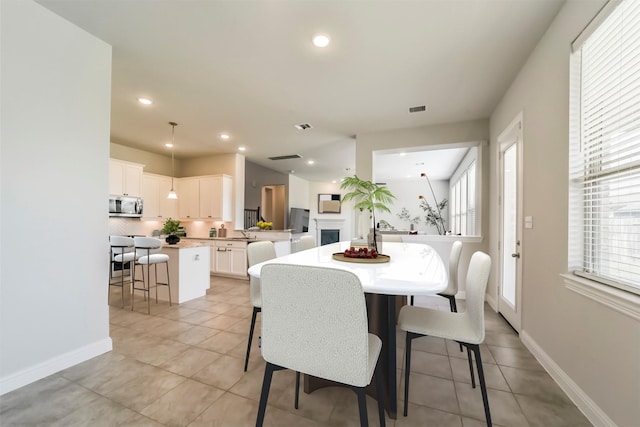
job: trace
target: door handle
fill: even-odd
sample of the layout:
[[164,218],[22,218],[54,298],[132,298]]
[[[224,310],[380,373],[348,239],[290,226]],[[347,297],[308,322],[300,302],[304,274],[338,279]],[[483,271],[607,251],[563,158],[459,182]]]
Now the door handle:
[[520,253],[512,253],[511,257],[512,256],[514,258],[520,258]]

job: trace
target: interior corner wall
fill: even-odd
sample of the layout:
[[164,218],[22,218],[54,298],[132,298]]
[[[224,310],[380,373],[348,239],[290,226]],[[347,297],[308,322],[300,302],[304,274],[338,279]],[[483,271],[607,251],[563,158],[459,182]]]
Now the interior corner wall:
[[1,5],[1,77],[0,240],[0,395],[110,350],[106,281],[108,272],[107,210],[110,115],[111,47],[32,1],[2,0]]
[[285,194],[288,194],[289,175],[278,172],[246,160],[245,167],[245,185],[244,204],[247,209],[255,209],[261,205],[262,187],[272,185],[286,185]]
[[[638,320],[576,293],[566,288],[560,275],[568,272],[568,236],[569,72],[570,44],[604,4],[605,0],[567,1],[497,106],[490,119],[491,139],[490,151],[491,169],[495,171],[499,166],[497,137],[519,113],[523,112],[523,135],[524,211],[520,215],[533,217],[533,228],[523,230],[522,243],[523,282],[522,287],[522,324],[521,337],[527,337],[537,356],[556,368],[555,379],[564,379],[565,391],[580,398],[577,403],[596,425],[636,426],[640,418],[640,324]],[[491,174],[491,256],[497,258],[498,215],[497,204],[498,174]]]

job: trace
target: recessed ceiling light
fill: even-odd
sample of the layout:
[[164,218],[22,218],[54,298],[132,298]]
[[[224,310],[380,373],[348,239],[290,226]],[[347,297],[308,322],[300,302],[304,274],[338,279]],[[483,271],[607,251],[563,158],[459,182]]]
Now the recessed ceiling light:
[[334,185],[337,181],[336,180],[332,180],[332,182]]
[[243,146],[241,146],[237,148],[239,149],[237,150],[241,151],[245,151],[247,149]]
[[167,143],[166,142],[165,147],[170,148],[174,147],[173,146],[173,144],[171,143]]
[[309,160],[308,159],[307,164],[312,165],[316,162],[313,160]]
[[224,140],[228,140],[230,139],[230,135],[226,133],[221,133],[220,135],[220,139]]
[[313,37],[313,44],[317,47],[324,47],[328,46],[330,42],[330,38],[327,34],[321,33],[317,34]]
[[407,154],[405,152],[401,152],[400,154],[399,152],[399,156],[404,156]]
[[153,101],[147,98],[137,98],[138,102],[145,105],[150,105],[154,102]]

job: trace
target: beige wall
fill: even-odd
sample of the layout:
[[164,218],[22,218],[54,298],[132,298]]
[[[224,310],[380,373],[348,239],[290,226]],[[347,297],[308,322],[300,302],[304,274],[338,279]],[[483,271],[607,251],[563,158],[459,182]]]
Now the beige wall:
[[216,174],[227,174],[235,178],[236,174],[236,156],[241,156],[234,153],[235,154],[224,154],[198,157],[196,158],[185,159],[180,162],[180,166],[177,170],[177,176],[182,177],[207,175]]
[[[522,252],[523,277],[522,338],[539,358],[548,358],[550,366],[556,369],[555,378],[560,381],[566,375],[565,389],[573,396],[586,397],[578,404],[588,416],[598,413],[598,408],[606,413],[598,422],[607,417],[620,426],[637,426],[640,419],[640,327],[639,321],[566,289],[560,275],[567,272],[568,165],[569,107],[569,65],[570,43],[604,4],[604,0],[580,0],[566,3],[491,116],[491,170],[498,170],[496,138],[519,112],[524,114],[524,209],[523,216],[533,216],[533,228],[524,230]],[[497,257],[498,214],[497,209],[497,174],[491,173],[491,256]],[[589,406],[596,404],[596,411]]]
[[[169,152],[166,156],[137,149],[125,146],[112,142],[110,145],[110,157],[116,159],[123,160],[144,165],[144,172],[168,176],[172,176],[171,155]],[[176,177],[180,167],[181,161],[175,158],[175,162]]]
[[110,99],[111,95],[111,47],[98,39],[32,1],[3,1],[1,5],[1,103],[0,173],[1,177],[0,212],[0,395],[111,350],[106,279],[108,275],[107,213]]

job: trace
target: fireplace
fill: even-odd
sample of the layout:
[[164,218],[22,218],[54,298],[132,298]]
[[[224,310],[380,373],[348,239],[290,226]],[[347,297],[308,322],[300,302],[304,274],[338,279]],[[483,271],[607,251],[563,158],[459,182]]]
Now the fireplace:
[[341,241],[346,235],[343,228],[345,220],[343,219],[331,219],[315,218],[316,226],[316,240],[321,246],[324,245]]
[[321,246],[333,243],[339,242],[340,240],[340,230],[338,229],[324,229],[320,231],[320,244]]

